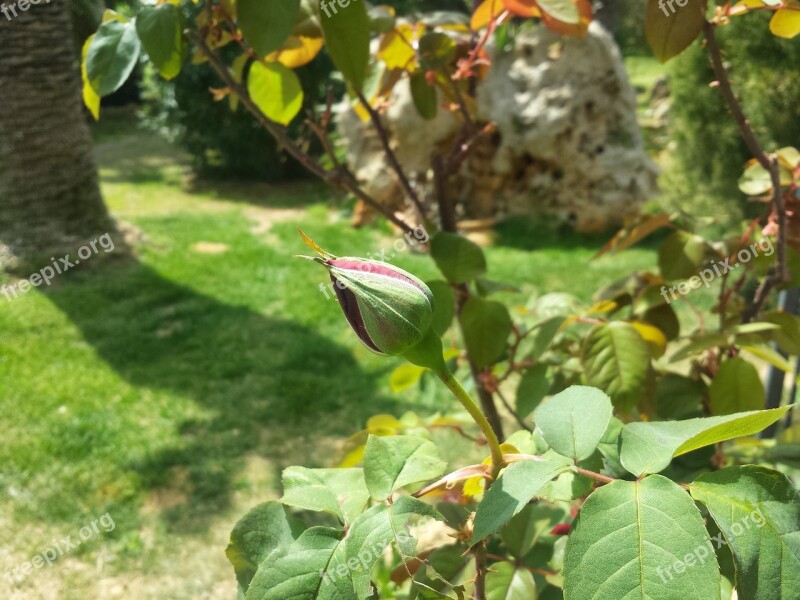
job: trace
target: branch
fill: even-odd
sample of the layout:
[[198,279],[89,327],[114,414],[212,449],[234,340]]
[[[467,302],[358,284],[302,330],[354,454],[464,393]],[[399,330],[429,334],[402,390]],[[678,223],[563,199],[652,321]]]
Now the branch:
[[360,187],[352,176],[342,178],[340,172],[326,170],[320,163],[300,148],[288,135],[285,128],[269,119],[252,100],[244,86],[235,80],[227,67],[216,53],[205,42],[206,31],[202,28],[195,37],[195,41],[202,54],[208,59],[209,63],[233,93],[237,94],[245,107],[256,119],[260,125],[272,135],[281,146],[302,165],[313,174],[329,184],[342,189],[352,194],[382,214],[390,221],[405,232],[411,232],[413,228],[369,195]]
[[579,474],[583,475],[590,478],[602,483],[612,483],[616,481],[616,479],[585,469],[576,466],[575,471]]
[[740,104],[733,91],[732,86],[722,59],[722,54],[716,38],[714,26],[706,20],[703,26],[708,50],[719,88],[747,146],[751,154],[756,158],[763,168],[769,171],[772,167],[769,159],[761,147],[749,122]]
[[373,107],[360,90],[356,90],[356,94],[359,100],[369,115],[372,123],[376,130],[390,166],[397,176],[406,194],[410,199],[419,213],[421,219],[425,219],[425,212],[418,194],[411,184],[394,151],[391,146],[388,133],[377,110]]
[[468,137],[462,142],[455,144],[452,152],[447,162],[447,167],[449,172],[454,172],[468,156],[483,136],[493,133],[496,130],[494,124],[489,123]]
[[750,321],[758,314],[765,303],[769,294],[774,287],[790,280],[786,258],[787,234],[787,215],[780,180],[778,158],[772,157],[770,171],[774,195],[772,200],[778,219],[778,226],[776,256],[776,263],[771,271],[758,288],[754,297],[753,304],[743,312],[742,320],[745,324]]
[[727,71],[723,63],[721,50],[716,38],[714,25],[705,20],[703,29],[711,61],[720,90],[750,152],[763,168],[769,172],[772,180],[773,194],[772,202],[778,219],[778,227],[776,261],[774,267],[758,288],[752,304],[742,314],[743,323],[751,321],[759,312],[766,301],[771,289],[789,280],[786,258],[786,233],[787,217],[780,180],[779,164],[777,158],[768,156],[759,143],[756,136],[733,91]]
[[513,408],[499,389],[495,390],[495,394],[496,393],[507,410],[514,418],[520,426],[523,429],[531,433],[534,430],[529,426],[528,426],[520,416]]

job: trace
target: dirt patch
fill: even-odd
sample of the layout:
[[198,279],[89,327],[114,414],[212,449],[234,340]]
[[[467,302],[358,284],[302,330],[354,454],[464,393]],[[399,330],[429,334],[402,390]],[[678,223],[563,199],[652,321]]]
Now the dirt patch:
[[244,212],[244,216],[253,222],[253,224],[249,231],[255,235],[266,235],[274,224],[284,222],[295,220],[302,220],[304,213],[304,209],[286,208],[279,208],[273,209],[257,207],[249,207]]
[[228,245],[223,243],[208,242],[202,241],[204,242],[197,242],[191,246],[191,250],[197,253],[205,254],[218,255],[223,254],[228,251],[229,247]]

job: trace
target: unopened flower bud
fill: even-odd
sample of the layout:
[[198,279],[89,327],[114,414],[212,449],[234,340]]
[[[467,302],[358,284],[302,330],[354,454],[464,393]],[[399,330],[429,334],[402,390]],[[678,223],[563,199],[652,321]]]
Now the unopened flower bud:
[[431,290],[419,279],[403,270],[382,262],[355,258],[328,258],[323,262],[329,271],[341,307],[349,323],[360,339],[367,347],[376,352],[389,355],[401,355],[420,342],[431,327],[433,316],[433,296]]

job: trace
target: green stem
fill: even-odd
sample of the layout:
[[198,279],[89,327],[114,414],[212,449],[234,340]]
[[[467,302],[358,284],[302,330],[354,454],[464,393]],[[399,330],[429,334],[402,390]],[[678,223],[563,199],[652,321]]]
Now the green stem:
[[443,382],[464,407],[481,429],[488,443],[490,449],[492,464],[492,474],[493,480],[497,478],[501,469],[505,466],[503,455],[498,438],[485,415],[459,382],[447,368],[436,373]]

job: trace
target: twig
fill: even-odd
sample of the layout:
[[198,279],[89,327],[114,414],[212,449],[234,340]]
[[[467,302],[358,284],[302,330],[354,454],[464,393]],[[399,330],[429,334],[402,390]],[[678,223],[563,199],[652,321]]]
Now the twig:
[[463,142],[459,142],[455,144],[452,152],[447,162],[447,171],[452,172],[456,170],[461,164],[467,158],[474,148],[477,142],[484,136],[491,133],[495,130],[494,124],[490,123],[474,133]]
[[222,61],[215,51],[209,48],[205,41],[206,30],[202,28],[195,38],[198,47],[203,55],[208,59],[209,63],[230,89],[234,93],[238,95],[246,108],[256,119],[261,126],[271,134],[282,147],[310,172],[329,184],[339,187],[352,194],[382,214],[390,221],[405,232],[410,232],[414,229],[384,206],[378,202],[362,189],[353,178],[340,178],[340,173],[326,170],[320,163],[301,149],[287,134],[283,127],[267,118],[250,97],[246,89],[234,79],[226,65]]
[[514,418],[521,427],[528,432],[532,432],[533,430],[530,426],[529,427],[513,408],[499,389],[494,391],[496,393],[507,410]]
[[474,552],[476,572],[475,579],[474,600],[486,600],[486,586],[487,564],[486,545],[485,541],[476,545]]
[[425,219],[425,212],[417,192],[412,186],[391,145],[388,133],[384,126],[379,113],[370,103],[364,95],[362,91],[356,89],[356,94],[362,105],[368,113],[372,123],[376,130],[390,166],[397,176],[406,194],[412,202],[419,213],[421,219]]
[[455,231],[457,226],[456,216],[454,203],[451,202],[448,193],[446,181],[447,171],[441,155],[437,154],[432,158],[432,166],[434,181],[435,196],[438,203],[442,230],[447,231]]
[[778,158],[773,156],[771,163],[772,167],[770,171],[774,193],[772,201],[778,218],[778,226],[776,256],[776,261],[772,271],[762,282],[756,292],[752,305],[743,312],[742,320],[746,323],[752,320],[760,311],[767,299],[770,292],[774,287],[783,283],[790,279],[786,257],[787,235],[787,217],[780,180]]
[[608,484],[617,481],[616,479],[585,469],[576,466],[575,471],[580,474],[600,482]]
[[726,69],[722,60],[722,54],[716,38],[714,25],[705,20],[703,27],[704,34],[707,42],[707,46],[719,88],[747,146],[750,152],[766,170],[771,170],[770,162],[760,145],[750,124],[738,100],[735,95]]
[[772,270],[762,282],[757,291],[752,304],[742,314],[742,321],[746,323],[752,320],[762,308],[772,288],[783,283],[789,279],[786,261],[786,232],[787,218],[780,178],[779,164],[776,157],[769,157],[762,148],[734,92],[726,69],[723,63],[721,50],[716,38],[714,25],[705,20],[703,29],[711,61],[720,90],[750,152],[763,168],[769,172],[772,180],[773,194],[772,203],[778,218],[778,227],[776,261]]

